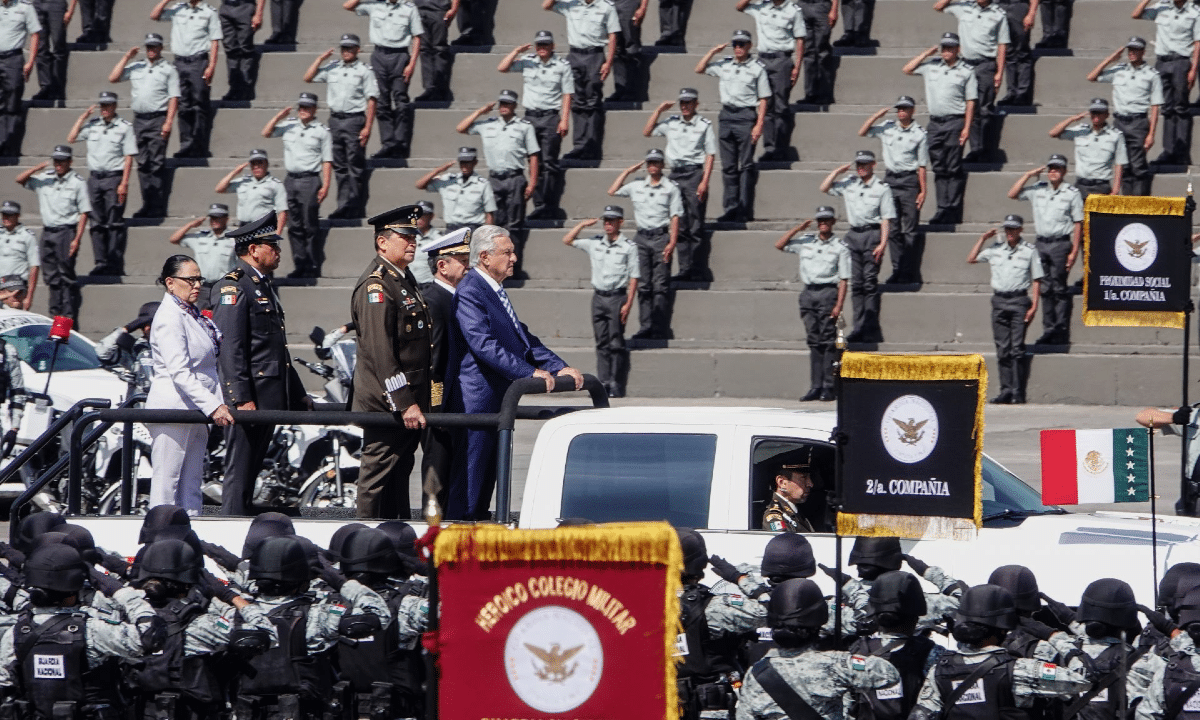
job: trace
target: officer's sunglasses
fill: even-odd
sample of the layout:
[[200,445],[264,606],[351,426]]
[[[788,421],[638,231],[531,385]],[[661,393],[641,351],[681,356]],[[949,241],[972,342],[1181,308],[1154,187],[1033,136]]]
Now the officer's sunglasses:
[[731,44],[735,47],[748,47],[751,43],[747,41],[735,41]]

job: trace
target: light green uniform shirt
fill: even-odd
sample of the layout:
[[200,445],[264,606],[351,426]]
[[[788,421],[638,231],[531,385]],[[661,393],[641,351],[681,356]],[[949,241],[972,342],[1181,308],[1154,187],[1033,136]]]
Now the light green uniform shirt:
[[28,0],[11,0],[0,4],[0,53],[24,48],[30,34],[40,32],[42,28],[32,5]]
[[1156,24],[1155,49],[1157,58],[1169,54],[1179,55],[1190,58],[1194,43],[1200,40],[1200,10],[1190,2],[1185,2],[1182,8],[1177,8],[1171,0],[1161,0],[1158,4],[1146,9],[1141,19],[1151,20]]
[[672,115],[656,124],[652,131],[652,136],[661,136],[667,139],[665,151],[666,166],[672,169],[688,165],[703,165],[708,155],[715,155],[717,151],[717,143],[711,121],[699,115],[694,115],[689,123],[680,115]]
[[1113,180],[1115,165],[1128,165],[1129,161],[1123,132],[1107,124],[1100,133],[1093,132],[1089,123],[1084,123],[1069,128],[1060,135],[1060,139],[1074,141],[1075,153],[1076,177],[1095,180]]
[[798,254],[800,281],[806,285],[823,284],[832,284],[851,278],[851,256],[848,247],[834,234],[827,240],[823,240],[815,233],[809,233],[793,238],[783,247],[784,252]]
[[87,163],[90,171],[123,171],[125,157],[138,154],[138,150],[133,125],[116,115],[111,123],[106,123],[99,117],[93,118],[85,124],[77,139],[87,142]]
[[614,5],[608,0],[557,0],[552,7],[553,11],[565,16],[568,42],[571,48],[581,49],[607,46],[609,34],[621,32],[618,16]]
[[121,81],[128,80],[131,85],[131,94],[130,109],[136,113],[152,113],[166,111],[169,99],[180,97],[180,83],[178,73],[174,65],[159,57],[157,62],[152,63],[144,59],[135,61],[126,65],[120,77]]
[[223,34],[217,10],[203,2],[193,6],[186,2],[180,2],[166,7],[158,20],[172,22],[170,49],[176,57],[188,57],[209,52],[212,40],[223,41]]
[[966,111],[966,102],[978,99],[978,83],[973,69],[960,59],[952,67],[938,57],[927,59],[914,72],[925,77],[926,105],[931,116],[964,115]]
[[290,173],[316,172],[320,170],[323,162],[332,162],[332,138],[329,128],[314,118],[306,125],[294,116],[277,123],[270,137],[283,137],[285,170]]
[[553,54],[545,63],[534,53],[527,53],[514,61],[507,72],[521,72],[524,81],[522,97],[524,107],[533,110],[561,110],[563,95],[573,95],[575,91],[573,72],[569,63],[565,58]]
[[576,248],[586,252],[590,259],[592,287],[597,291],[606,292],[628,288],[630,278],[639,278],[639,267],[636,247],[621,233],[611,243],[604,234],[588,238],[578,238],[571,244]]
[[35,192],[39,203],[39,210],[44,228],[78,224],[81,213],[87,213],[92,210],[87,191],[86,181],[72,169],[61,177],[56,175],[53,167],[49,167],[29,178],[25,184],[26,188]]
[[616,192],[616,196],[630,198],[633,205],[635,221],[639,230],[652,230],[669,226],[671,218],[683,215],[682,195],[678,185],[668,178],[662,177],[658,185],[652,185],[647,178],[641,178],[626,183]]
[[30,268],[35,267],[40,267],[40,256],[37,236],[31,229],[22,224],[18,224],[11,233],[0,225],[0,276],[15,275],[28,279]]
[[1164,101],[1161,75],[1148,63],[1144,62],[1136,68],[1129,63],[1122,63],[1108,67],[1098,76],[1097,82],[1113,83],[1112,99],[1112,111],[1117,114],[1143,114],[1149,111],[1150,106],[1161,106]]
[[287,211],[287,200],[284,185],[276,176],[268,174],[261,180],[257,180],[250,174],[244,174],[231,181],[226,192],[236,192],[238,198],[236,215],[239,222],[245,223],[254,221],[269,213]]
[[210,228],[189,233],[180,241],[180,246],[189,249],[199,268],[202,277],[208,282],[216,282],[235,268],[237,259],[234,247],[234,241],[223,234],[219,236],[215,235]]
[[777,6],[772,0],[759,0],[747,6],[744,12],[754,18],[758,37],[758,48],[760,52],[789,52],[795,50],[795,40],[807,36],[802,10],[792,0],[786,0]]
[[415,260],[408,267],[419,284],[425,284],[433,281],[434,277],[428,259],[427,247],[441,237],[442,233],[432,226],[427,234],[418,234],[417,240],[418,242]]
[[842,196],[845,207],[847,220],[852,227],[882,224],[882,221],[896,218],[894,199],[890,187],[881,181],[876,175],[872,175],[869,182],[864,183],[859,176],[855,175],[835,182],[828,192],[829,196]]
[[540,151],[533,125],[525,119],[515,117],[507,123],[496,115],[475,120],[468,130],[468,134],[480,136],[489,171],[494,172],[506,172],[516,170],[524,170],[528,163],[528,157]]
[[927,135],[921,126],[914,121],[906,128],[901,126],[897,120],[890,119],[869,128],[867,137],[878,137],[881,141],[883,162],[887,169],[895,173],[914,171],[921,167],[929,167],[929,159]]
[[725,56],[718,60],[711,60],[705,69],[705,74],[719,78],[719,97],[723,104],[735,107],[756,107],[760,99],[770,97],[771,93],[765,66],[755,58],[749,58],[744,62],[738,63],[733,56]]
[[1075,222],[1083,222],[1083,206],[1082,197],[1077,188],[1065,182],[1061,183],[1056,191],[1047,180],[1023,187],[1018,197],[1019,200],[1027,200],[1031,202],[1036,235],[1040,237],[1053,238],[1073,234]]
[[375,1],[361,3],[354,8],[357,15],[369,17],[369,41],[375,45],[398,49],[409,47],[413,37],[423,35],[424,31],[417,8],[413,3],[408,1],[394,2],[384,2]]
[[988,263],[991,273],[991,286],[995,292],[1011,292],[1028,290],[1034,281],[1042,278],[1044,273],[1038,252],[1034,246],[1021,240],[1016,246],[1010,247],[1006,240],[999,240],[991,246],[983,249],[977,256],[977,261]]
[[485,213],[496,211],[497,207],[490,181],[477,174],[473,174],[464,180],[461,173],[446,173],[430,182],[427,187],[427,191],[439,193],[442,204],[442,216],[447,224],[483,224],[486,219]]
[[958,32],[961,43],[961,57],[972,60],[997,57],[999,45],[1011,43],[1006,11],[994,2],[990,3],[986,8],[980,7],[975,0],[960,0],[947,6],[944,11],[958,19]]
[[358,113],[366,111],[369,98],[379,98],[379,91],[374,71],[359,59],[348,64],[339,59],[327,64],[318,71],[312,82],[328,84],[327,97],[327,104],[331,112],[340,113]]

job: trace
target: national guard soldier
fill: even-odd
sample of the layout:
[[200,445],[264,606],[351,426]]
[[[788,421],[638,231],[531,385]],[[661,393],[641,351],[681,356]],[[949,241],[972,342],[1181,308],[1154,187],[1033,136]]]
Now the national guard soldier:
[[895,226],[889,234],[889,250],[893,271],[886,283],[920,283],[922,279],[920,267],[924,248],[924,235],[918,232],[919,214],[926,198],[929,146],[925,130],[913,120],[915,102],[912,97],[903,95],[895,103],[896,119],[879,122],[888,111],[887,107],[882,108],[864,123],[859,132],[860,137],[879,137],[882,145],[882,158],[887,169],[883,181],[891,189],[897,216]]
[[[935,175],[938,210],[928,224],[956,224],[962,222],[963,205],[966,177],[963,165],[962,147],[968,139],[976,108],[976,101],[979,93],[977,75],[966,63],[960,62],[959,53],[960,42],[958,34],[948,32],[943,34],[940,45],[930,48],[914,58],[902,70],[907,75],[919,74],[924,77],[926,95],[930,117],[927,129],[931,169]],[[940,58],[932,60],[931,55],[940,52]]]
[[[533,126],[540,151],[538,182],[533,191],[534,210],[527,217],[531,219],[549,219],[558,211],[563,185],[563,173],[559,160],[562,139],[568,132],[573,96],[575,91],[573,71],[568,61],[554,54],[554,38],[548,30],[537,31],[533,46],[528,44],[517,47],[499,62],[498,72],[521,72],[524,81],[523,92],[526,121]],[[534,53],[526,53],[532,47],[536,47]]]
[[938,0],[933,9],[946,12],[958,18],[958,33],[962,40],[961,61],[974,69],[978,93],[972,122],[970,128],[971,153],[964,159],[968,162],[987,162],[996,158],[999,142],[999,133],[995,117],[995,98],[1004,74],[1006,54],[1010,40],[1007,13],[989,0]]
[[154,372],[152,354],[149,338],[154,316],[160,304],[156,301],[142,304],[136,317],[131,321],[116,328],[102,339],[96,346],[96,355],[104,366],[110,368],[121,368],[133,375],[135,379],[134,386],[141,392],[148,392]]
[[[213,202],[209,207],[207,217],[197,217],[173,233],[169,241],[188,249],[197,263],[204,281],[196,305],[202,309],[209,308],[212,288],[216,282],[236,267],[237,257],[234,251],[234,241],[226,235],[229,211],[227,205]],[[210,228],[198,229],[207,220]]]
[[722,110],[719,117],[719,136],[723,181],[723,213],[717,222],[748,222],[754,219],[754,200],[758,169],[754,154],[754,147],[762,135],[771,93],[766,66],[750,56],[751,36],[746,30],[737,30],[732,35],[733,55],[714,60],[715,55],[728,45],[722,44],[711,49],[696,66],[695,73],[718,77]]
[[[1129,161],[1126,142],[1121,131],[1107,125],[1110,104],[1102,98],[1092,98],[1089,109],[1059,123],[1049,133],[1051,137],[1074,141],[1075,149],[1076,177],[1075,184],[1084,202],[1090,194],[1120,194],[1122,183],[1122,169]],[[1091,122],[1087,124],[1071,125],[1090,115]]]
[[21,303],[21,309],[28,310],[31,304],[40,271],[41,261],[36,234],[31,229],[20,222],[21,205],[15,201],[5,200],[0,206],[0,276],[5,277],[18,276],[26,281],[25,295]]
[[987,262],[991,271],[992,301],[992,326],[1000,375],[1000,394],[991,400],[996,404],[1025,404],[1025,333],[1028,325],[1036,315],[1040,289],[1034,288],[1032,301],[1029,296],[1030,285],[1040,285],[1043,274],[1042,262],[1035,247],[1021,240],[1023,217],[1011,213],[1005,217],[1003,224],[1005,240],[983,248],[984,244],[998,234],[996,228],[991,228],[982,234],[967,257],[967,263]]
[[442,236],[442,232],[433,227],[434,207],[430,201],[420,200],[415,203],[421,210],[421,214],[417,221],[416,226],[418,232],[417,239],[417,252],[416,259],[413,264],[409,266],[418,284],[423,286],[433,281],[433,256],[429,254],[430,263],[421,262],[426,258],[431,246]]
[[[1112,100],[1115,128],[1123,133],[1129,163],[1121,176],[1121,194],[1143,196],[1150,194],[1152,177],[1146,154],[1153,145],[1161,107],[1164,100],[1162,76],[1144,61],[1146,41],[1139,37],[1131,37],[1123,48],[1119,48],[1098,64],[1087,76],[1090,82],[1107,82],[1113,85]],[[1114,65],[1123,50],[1127,52],[1128,62]]]
[[291,112],[290,107],[280,111],[263,129],[263,137],[283,137],[284,164],[288,174],[284,183],[287,198],[289,242],[291,246],[294,268],[288,277],[309,278],[319,277],[324,258],[324,245],[319,224],[320,205],[328,195],[332,180],[332,136],[328,128],[316,119],[317,95],[305,92],[298,97],[295,119],[286,119]]
[[1000,106],[1014,106],[1027,107],[1033,104],[1034,64],[1030,41],[1030,33],[1034,24],[1036,5],[1031,8],[1030,0],[998,0],[998,4],[1006,13],[1010,40],[1005,53],[1005,73],[1007,80],[1007,94],[996,104]]
[[259,64],[259,55],[254,42],[255,32],[262,27],[265,0],[223,0],[218,12],[225,50],[229,88],[222,101],[250,101],[255,98]]
[[[539,182],[539,146],[534,126],[527,120],[517,118],[515,112],[518,99],[513,90],[500,90],[497,102],[488,104],[478,109],[457,125],[456,129],[458,133],[477,135],[481,137],[496,206],[494,224],[512,231],[522,228],[525,220],[525,205]],[[497,108],[497,116],[481,118],[493,109]],[[529,178],[527,182],[524,171],[527,164],[529,168]],[[593,0],[600,3],[608,0]]]
[[366,518],[408,518],[410,510],[408,480],[414,464],[414,454],[426,425],[424,415],[430,407],[432,321],[423,296],[406,267],[414,261],[416,246],[416,221],[421,212],[417,205],[404,206],[371,218],[376,255],[357,282],[350,311],[358,333],[358,352],[353,391],[354,411],[392,412],[403,424],[405,429],[363,427],[363,457],[358,486],[357,515]]
[[[817,207],[815,217],[793,228],[778,239],[775,244],[777,250],[798,254],[800,280],[806,286],[799,296],[799,311],[806,330],[806,341],[810,356],[810,389],[800,401],[834,400],[834,375],[833,366],[838,357],[835,345],[837,320],[841,316],[852,265],[850,249],[832,233],[837,215],[831,206]],[[795,237],[810,226],[815,218],[819,232]]]
[[[250,152],[248,160],[238,165],[218,182],[214,191],[220,194],[232,192],[236,193],[238,200],[237,217],[240,224],[249,223],[270,213],[274,213],[273,224],[277,227],[284,227],[287,221],[288,201],[287,194],[283,183],[270,173],[268,155],[264,149],[255,149]],[[248,166],[251,173],[242,173]]]
[[[280,253],[275,214],[269,213],[226,234],[234,241],[238,264],[213,287],[213,320],[223,335],[222,351],[218,358],[218,366],[226,405],[239,410],[290,410],[311,409],[311,401],[291,363],[287,345],[283,311],[270,275],[279,265]],[[227,429],[225,474],[222,497],[222,513],[228,515],[246,515],[253,497],[254,483],[274,432],[274,425],[239,423]]]
[[40,90],[31,99],[37,101],[48,101],[64,100],[66,96],[67,66],[69,51],[66,33],[69,22],[74,10],[74,5],[69,10],[67,0],[31,0],[40,26],[39,41],[35,53],[31,47],[31,56],[35,56]]
[[[1189,562],[1181,562],[1170,566],[1163,574],[1159,582],[1157,597],[1157,610],[1176,623],[1180,622],[1181,605],[1187,595],[1191,590],[1200,586],[1200,564]],[[1158,631],[1149,621],[1143,628],[1138,638],[1138,648],[1154,652],[1165,659],[1174,654],[1170,644],[1172,638]]]
[[1154,163],[1166,165],[1191,165],[1192,128],[1188,98],[1197,76],[1196,55],[1200,50],[1200,8],[1183,0],[1155,0],[1151,8],[1151,0],[1142,0],[1133,12],[1132,18],[1152,20],[1156,25],[1155,45],[1156,51],[1156,70],[1161,77],[1163,94],[1163,150]]
[[566,21],[567,36],[570,49],[568,57],[574,76],[574,92],[571,109],[574,128],[573,149],[563,157],[574,160],[600,160],[602,153],[604,130],[603,85],[613,67],[618,35],[621,29],[616,9],[610,0],[543,0],[542,9],[562,14]]
[[[1016,656],[1037,659],[1045,662],[1060,663],[1072,653],[1060,653],[1061,642],[1052,645],[1048,640],[1057,631],[1070,632],[1070,624],[1074,619],[1075,613],[1062,604],[1047,598],[1047,606],[1043,607],[1036,578],[1028,568],[1018,565],[1005,565],[994,570],[988,579],[988,584],[1000,586],[1012,594],[1018,617],[1018,625],[1005,639],[1003,646]],[[1042,619],[1053,624],[1048,625]]]
[[638,288],[639,274],[638,249],[620,232],[625,213],[621,206],[610,205],[605,207],[602,215],[604,234],[586,238],[578,238],[584,228],[595,225],[598,220],[593,218],[580,221],[563,238],[564,244],[585,251],[590,258],[591,282],[593,289],[592,318],[597,360],[597,375],[611,397],[623,397],[629,370],[629,360],[624,337],[624,328]]
[[758,59],[765,67],[771,93],[764,122],[763,135],[763,153],[759,161],[786,161],[795,120],[790,108],[790,93],[799,76],[804,54],[806,28],[802,12],[797,4],[788,0],[739,0],[735,8],[754,17],[759,41]]
[[829,608],[818,585],[809,579],[789,579],[772,589],[768,610],[768,622],[778,649],[772,651],[748,672],[740,693],[736,717],[740,720],[756,720],[780,717],[840,720],[845,717],[846,699],[861,692],[894,686],[902,680],[896,668],[883,658],[833,650],[818,650],[815,643],[829,615]]
[[124,276],[124,258],[127,242],[127,231],[124,214],[133,159],[138,152],[133,124],[116,115],[117,94],[104,90],[97,99],[101,116],[88,120],[98,105],[92,105],[80,115],[67,137],[68,144],[80,139],[87,141],[87,163],[90,173],[87,181],[89,198],[92,207],[90,231],[96,265],[90,275]]
[[[0,157],[17,157],[21,155],[19,142],[24,132],[24,113],[22,103],[25,83],[31,73],[37,54],[41,25],[30,0],[7,0],[0,4]],[[24,60],[23,51],[27,41],[29,45],[29,61]]]
[[366,148],[374,121],[380,91],[373,70],[358,59],[360,41],[356,34],[342,34],[340,42],[340,60],[325,63],[336,50],[331,48],[318,57],[307,70],[304,76],[305,82],[328,83],[327,104],[331,112],[329,127],[333,137],[333,170],[338,182],[338,208],[327,216],[332,219],[357,219],[365,216],[366,194]]
[[811,446],[783,454],[773,460],[776,466],[774,492],[764,512],[762,520],[762,529],[776,532],[799,533],[814,531],[812,525],[800,511],[798,506],[804,503],[810,496],[814,485]]
[[1178,600],[1179,608],[1178,617],[1179,627],[1175,629],[1176,636],[1170,642],[1170,658],[1157,669],[1136,709],[1135,720],[1167,720],[1172,717],[1181,720],[1195,720],[1198,714],[1196,697],[1196,691],[1200,684],[1200,662],[1196,648],[1200,640],[1200,589],[1194,588]]
[[155,33],[147,33],[145,40],[146,60],[133,61],[139,49],[132,48],[117,62],[109,76],[109,82],[114,83],[129,80],[131,85],[130,107],[134,114],[134,127],[139,148],[138,161],[139,178],[143,207],[132,216],[138,218],[152,218],[165,217],[167,210],[165,161],[167,144],[177,113],[180,95],[180,78],[177,69],[162,57],[163,38]]
[[211,119],[210,90],[223,35],[218,13],[214,8],[200,0],[160,0],[150,14],[152,20],[172,22],[171,49],[175,56],[175,66],[178,71],[181,91],[179,103],[180,148],[175,154],[175,158],[206,158],[210,156],[209,144],[212,127]]
[[666,138],[665,156],[671,180],[679,186],[683,203],[684,213],[680,226],[677,260],[679,272],[672,280],[704,282],[712,279],[708,264],[708,249],[703,228],[707,205],[708,193],[717,147],[715,132],[709,120],[697,114],[698,92],[695,88],[682,88],[679,94],[680,113],[660,120],[661,114],[671,108],[674,103],[666,102],[659,105],[648,120],[643,132],[644,137],[660,136]]
[[473,230],[484,224],[492,224],[497,205],[491,183],[474,172],[477,162],[477,152],[475,148],[459,147],[457,157],[460,173],[445,172],[455,163],[448,162],[428,173],[416,182],[416,189],[438,192],[442,202],[444,219],[447,231],[468,227]]
[[[635,221],[638,228],[634,242],[638,252],[639,270],[639,284],[638,291],[640,328],[634,339],[668,339],[670,335],[669,300],[668,296],[671,258],[677,244],[681,217],[683,213],[682,197],[678,185],[661,175],[666,156],[656,148],[648,151],[644,163],[638,163],[624,170],[608,189],[608,195],[615,197],[629,197],[633,203]],[[628,177],[644,165],[648,177],[625,183]]]
[[432,102],[450,100],[450,76],[453,59],[448,42],[448,33],[449,23],[459,12],[461,0],[415,0],[424,30],[420,47],[421,73],[424,92],[414,100],[420,102]]
[[[1065,156],[1054,153],[1045,165],[1026,172],[1009,190],[1008,197],[1015,200],[1029,200],[1032,205],[1034,225],[1037,238],[1036,246],[1043,266],[1044,276],[1038,287],[1044,299],[1042,312],[1044,333],[1034,344],[1069,344],[1072,297],[1067,284],[1067,276],[1079,254],[1082,233],[1083,203],[1079,190],[1064,181],[1067,164]],[[1037,179],[1044,170],[1048,173],[1049,180],[1028,184],[1031,179]]]
[[[878,274],[882,257],[887,245],[891,223],[896,217],[895,205],[890,188],[874,176],[875,156],[871,151],[861,150],[856,153],[854,162],[845,164],[831,172],[822,182],[820,190],[832,196],[841,196],[845,203],[847,219],[851,226],[843,241],[851,253],[852,267],[851,290],[854,302],[854,328],[847,337],[847,341],[875,343],[883,341],[879,320],[879,305]],[[840,181],[836,178],[853,167],[856,175]]]
[[411,148],[414,109],[410,102],[408,87],[416,67],[424,30],[417,7],[410,0],[345,0],[343,7],[369,19],[369,40],[374,46],[371,61],[380,95],[377,106],[381,147],[372,157],[376,159],[408,158]]
[[53,316],[66,316],[76,320],[81,300],[81,294],[75,271],[76,256],[91,208],[85,181],[71,169],[73,151],[70,145],[57,145],[51,156],[52,168],[45,169],[49,163],[44,161],[18,175],[16,183],[36,193],[43,226],[40,250],[41,261],[49,294],[49,313]]

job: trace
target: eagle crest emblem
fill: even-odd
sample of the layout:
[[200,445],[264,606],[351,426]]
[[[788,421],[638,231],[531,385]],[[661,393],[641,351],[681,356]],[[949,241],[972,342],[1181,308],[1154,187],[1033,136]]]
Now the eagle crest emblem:
[[578,663],[574,663],[568,669],[567,662],[583,649],[583,644],[563,651],[558,643],[553,643],[548,651],[528,643],[524,643],[525,647],[540,660],[541,666],[534,662],[535,674],[540,679],[556,683],[562,683],[573,675],[578,668]]
[[924,434],[922,428],[928,421],[928,419],[918,422],[913,418],[910,417],[907,422],[896,418],[892,418],[893,422],[898,426],[899,430],[897,434],[900,442],[909,445],[915,445],[923,438]]
[[1129,249],[1129,255],[1134,258],[1140,258],[1146,253],[1146,247],[1149,243],[1148,240],[1137,242],[1127,240],[1123,240]]

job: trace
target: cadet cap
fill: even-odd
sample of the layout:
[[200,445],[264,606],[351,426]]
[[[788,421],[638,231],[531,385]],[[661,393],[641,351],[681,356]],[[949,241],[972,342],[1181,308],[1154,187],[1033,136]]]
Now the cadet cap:
[[665,162],[665,156],[662,150],[657,148],[654,148],[647,151],[645,158],[645,162]]
[[471,228],[464,227],[446,234],[422,248],[431,257],[437,257],[455,255],[466,255],[470,253]]
[[911,108],[915,107],[915,101],[911,96],[903,95],[898,98],[898,99],[893,107],[899,108],[904,107]]
[[836,220],[836,213],[833,207],[829,206],[819,206],[816,211],[815,218],[817,220]]
[[221,203],[213,203],[209,205],[208,216],[213,217],[227,217],[229,214],[229,210],[228,205]]
[[421,200],[416,203],[421,210],[423,214],[432,214],[435,212],[435,208],[432,202],[425,200]]
[[748,43],[752,42],[752,35],[746,30],[740,29],[734,31],[732,35],[731,42],[736,43],[743,42]]
[[0,292],[15,291],[22,291],[27,289],[28,285],[26,279],[19,275],[8,275],[0,276]]
[[536,33],[534,41],[535,45],[548,44],[553,44],[554,42],[553,34],[547,30],[540,30]]
[[1059,167],[1066,168],[1068,164],[1067,158],[1061,154],[1052,154],[1046,162],[1047,167]]
[[299,106],[306,106],[315,107],[318,103],[318,97],[315,93],[307,92],[301,92],[298,97],[297,104]]
[[117,103],[118,99],[117,93],[110,91],[101,91],[98,96],[98,104],[113,104]]
[[602,219],[624,219],[624,210],[622,206],[613,205],[609,205],[604,208],[602,215]]
[[1022,216],[1017,214],[1009,214],[1004,217],[1003,228],[1022,229],[1024,221]]
[[56,145],[53,150],[51,156],[53,160],[73,159],[73,148],[69,145]]
[[1089,109],[1090,112],[1109,112],[1109,102],[1103,98],[1092,98],[1090,102]]
[[278,234],[278,229],[276,225],[276,212],[269,212],[257,220],[246,223],[231,231],[227,232],[225,236],[235,241],[235,253],[255,244],[269,244],[277,247],[282,239]]
[[1136,36],[1132,36],[1127,42],[1125,47],[1133,49],[1146,49],[1146,39]]
[[679,91],[679,95],[678,97],[679,101],[691,101],[698,100],[698,91],[694,88],[683,88]]
[[21,211],[21,207],[19,203],[11,200],[5,200],[0,206],[0,214],[19,214]]
[[385,212],[368,219],[368,224],[374,227],[376,234],[389,230],[402,234],[414,236],[418,233],[416,223],[423,213],[419,205],[413,204],[399,207]]
[[477,160],[477,150],[472,147],[459,147],[457,155],[457,160],[460,162],[473,162]]
[[346,33],[341,36],[340,41],[340,47],[360,47],[361,43],[358,35],[351,33]]
[[518,101],[518,96],[515,91],[508,89],[502,89],[499,93],[497,101],[501,103],[509,103],[516,104]]
[[876,162],[875,154],[869,150],[860,150],[856,152],[855,159],[856,164],[872,163]]
[[164,43],[163,38],[160,34],[151,32],[146,34],[144,41],[144,45],[149,46],[162,46]]
[[959,47],[960,43],[960,39],[958,34],[951,32],[944,32],[940,41],[940,46],[944,47],[949,46]]
[[265,161],[269,160],[268,154],[265,149],[254,149],[249,153],[248,160],[250,161],[261,160]]

